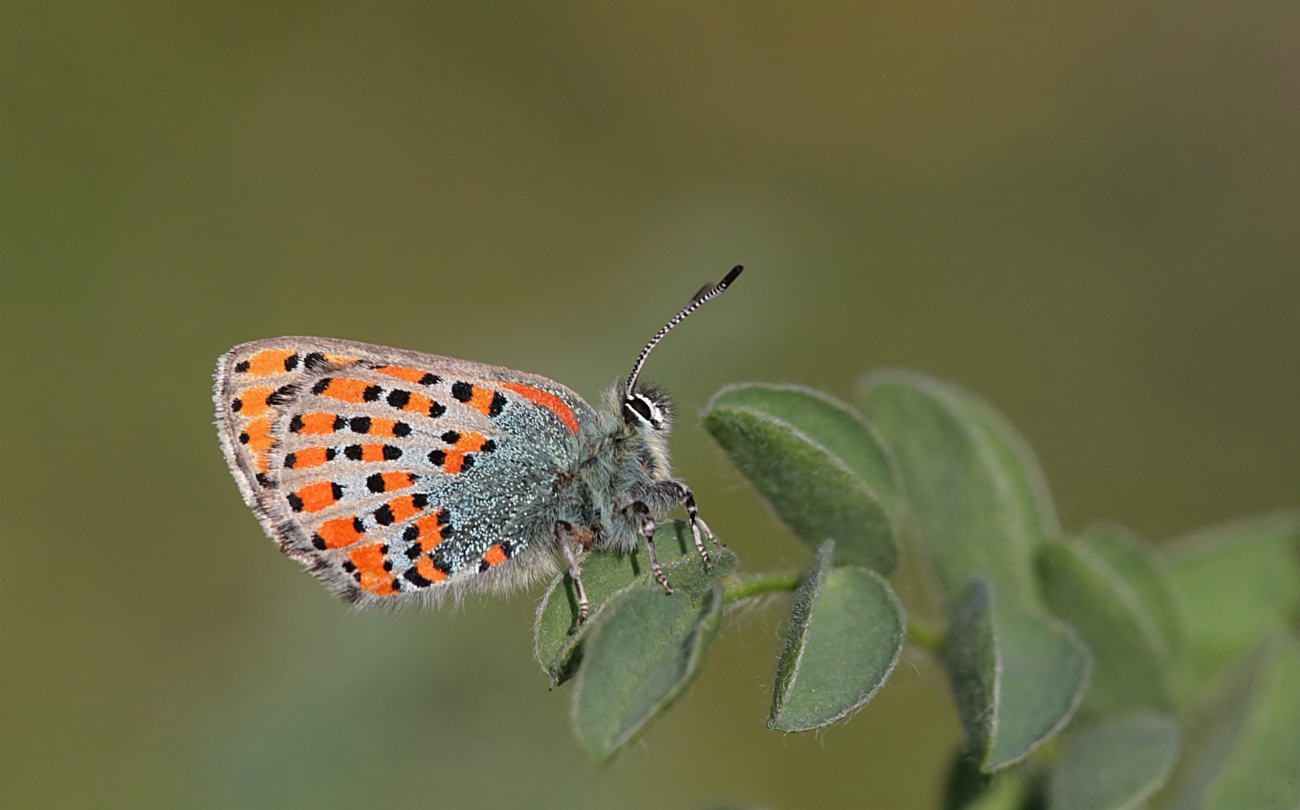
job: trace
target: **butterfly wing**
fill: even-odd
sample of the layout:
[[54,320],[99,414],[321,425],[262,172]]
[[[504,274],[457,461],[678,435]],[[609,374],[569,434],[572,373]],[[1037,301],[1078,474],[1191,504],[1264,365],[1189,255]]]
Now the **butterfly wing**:
[[436,602],[451,592],[512,587],[553,572],[555,563],[549,542],[556,518],[554,482],[578,460],[580,426],[597,418],[588,404],[566,387],[542,377],[497,366],[353,342],[307,337],[285,337],[240,345],[219,359],[214,393],[221,445],[246,502],[286,554],[303,562],[334,594],[363,605]]

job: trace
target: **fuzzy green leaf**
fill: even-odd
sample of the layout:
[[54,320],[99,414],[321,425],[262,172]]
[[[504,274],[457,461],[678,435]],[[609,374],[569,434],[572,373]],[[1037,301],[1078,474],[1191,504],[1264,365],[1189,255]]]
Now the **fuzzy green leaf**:
[[1092,661],[1089,651],[1068,625],[1010,604],[999,604],[994,585],[976,576],[954,606],[945,656],[960,718],[983,771],[991,773],[1018,762],[1058,733],[1074,714],[1087,688]]
[[1090,716],[1146,708],[1165,709],[1170,707],[1168,681],[1169,657],[1167,645],[1156,623],[1128,583],[1113,570],[1102,557],[1083,544],[1048,541],[1039,552],[1039,568],[1044,594],[1052,613],[1070,624],[1088,645],[1095,659],[1091,683],[1081,712]]
[[982,575],[996,585],[1003,601],[1024,608],[1038,607],[1033,576],[1033,555],[1044,537],[1059,533],[1055,511],[1038,463],[1025,442],[994,409],[970,393],[919,374],[892,370],[868,374],[860,387],[859,402],[894,454],[919,537],[946,597],[951,599],[961,592],[970,576]]
[[[705,425],[736,465],[798,537],[815,548],[828,537],[837,540],[836,564],[864,565],[887,575],[896,567],[898,556],[893,527],[886,505],[868,482],[838,454],[842,452],[854,458],[856,464],[864,464],[869,450],[859,447],[851,453],[844,447],[830,449],[790,422],[750,406],[719,405],[715,401],[705,415]],[[789,392],[782,400],[782,412],[789,414],[796,407],[786,400],[803,395],[805,409],[813,416],[802,418],[802,423],[815,428],[823,438],[844,444],[871,439],[869,431],[859,431],[851,442],[841,438],[852,430],[847,420],[831,420],[825,399]],[[720,400],[742,396],[731,389],[718,395]]]
[[797,592],[791,614],[785,647],[778,664],[769,728],[790,732],[811,730],[832,724],[864,706],[887,680],[899,658],[906,635],[906,622],[903,608],[887,582],[872,570],[858,566],[832,568],[834,541],[827,541],[820,547],[810,573]]
[[895,462],[878,433],[856,409],[822,392],[801,386],[752,383],[726,387],[713,396],[708,409],[728,407],[749,408],[785,421],[839,458],[864,481],[882,502],[891,515],[895,514],[899,502],[898,477]]
[[1153,636],[1168,653],[1175,654],[1182,650],[1185,634],[1185,618],[1179,608],[1173,584],[1164,558],[1144,539],[1125,527],[1114,523],[1102,523],[1091,527],[1079,540],[1122,580],[1142,607],[1142,611],[1155,625]]
[[1293,620],[1300,611],[1300,512],[1286,511],[1236,521],[1212,527],[1175,541],[1165,548],[1171,577],[1187,618],[1188,636],[1182,687],[1184,700],[1192,701],[1247,651]]
[[1228,679],[1195,728],[1162,807],[1166,810],[1267,810],[1300,807],[1300,643],[1285,635],[1269,640]]
[[[567,574],[558,575],[548,588],[538,608],[534,629],[534,649],[536,658],[556,686],[572,677],[581,661],[583,642],[595,619],[608,601],[639,584],[652,583],[647,554],[643,546],[632,554],[598,551],[587,553],[582,562],[583,582],[589,599],[591,614],[586,625],[577,626],[577,595]],[[693,598],[706,592],[737,566],[737,556],[728,549],[710,548],[710,554],[714,562],[712,570],[707,571],[695,550],[692,533],[686,521],[674,520],[658,527],[655,537],[662,567],[677,592]]]
[[573,694],[572,720],[577,736],[597,763],[606,762],[633,740],[683,692],[698,671],[703,654],[719,626],[723,604],[723,589],[718,585],[693,598],[681,592],[669,596],[655,584],[639,584],[610,600],[593,623],[586,640],[583,664],[578,673]]
[[1067,735],[1061,757],[1052,767],[1049,778],[1048,810],[1132,810],[1141,806],[1165,784],[1176,761],[1180,735],[1178,724],[1170,716],[1151,712],[1139,712],[1117,716]]

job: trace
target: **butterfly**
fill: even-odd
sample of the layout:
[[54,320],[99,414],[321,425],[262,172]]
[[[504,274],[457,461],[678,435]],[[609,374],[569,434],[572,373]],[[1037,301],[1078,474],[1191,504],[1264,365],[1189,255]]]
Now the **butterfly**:
[[241,344],[218,359],[214,396],[220,445],[244,499],[282,551],[305,566],[334,594],[361,607],[439,602],[474,591],[506,592],[567,571],[576,587],[580,624],[590,610],[581,578],[581,556],[591,548],[631,552],[644,539],[655,578],[669,594],[673,589],[659,564],[653,538],[657,521],[674,508],[684,507],[703,563],[712,565],[703,537],[721,546],[699,514],[692,489],[672,475],[668,451],[673,409],[666,392],[637,380],[649,354],[671,329],[734,282],[744,268],[736,265],[718,284],[707,284],[645,345],[630,373],[594,408],[566,386],[541,376],[487,364],[362,343],[315,337],[284,337]]

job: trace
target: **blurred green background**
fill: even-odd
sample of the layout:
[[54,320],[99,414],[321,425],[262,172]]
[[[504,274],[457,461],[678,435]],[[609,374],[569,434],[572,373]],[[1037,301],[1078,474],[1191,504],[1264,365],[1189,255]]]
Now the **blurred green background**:
[[353,615],[273,548],[241,501],[217,448],[209,390],[215,357],[237,342],[285,334],[329,335],[502,364],[555,377],[591,399],[626,371],[643,341],[699,287],[741,261],[750,269],[733,290],[663,344],[646,373],[671,388],[683,412],[673,449],[710,522],[753,569],[808,561],[704,433],[695,414],[721,384],[750,379],[807,383],[847,397],[861,372],[887,363],[911,366],[970,387],[998,405],[1038,449],[1068,528],[1111,517],[1159,540],[1213,521],[1300,502],[1300,104],[1300,5],[1188,1],[1179,3],[483,4],[295,2],[8,2],[0,13],[0,294],[3,478],[0,583],[0,806],[17,808],[694,807],[722,797],[782,807],[934,808],[958,727],[940,667],[917,655],[862,714],[818,737],[784,737],[763,729],[782,610],[750,611],[729,626],[692,694],[609,770],[594,771],[568,730],[568,688],[551,691],[530,653],[534,593],[432,613]]

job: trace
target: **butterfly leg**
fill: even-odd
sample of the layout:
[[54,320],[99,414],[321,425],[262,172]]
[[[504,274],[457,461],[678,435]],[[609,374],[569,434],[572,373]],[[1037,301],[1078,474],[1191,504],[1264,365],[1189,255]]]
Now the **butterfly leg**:
[[679,481],[671,481],[666,484],[671,487],[674,498],[683,505],[687,512],[695,546],[700,554],[707,570],[712,568],[712,560],[705,547],[702,536],[706,536],[714,545],[721,548],[727,548],[716,537],[706,523],[700,517],[692,490],[686,485]]
[[577,622],[580,626],[584,624],[589,614],[589,603],[581,577],[581,569],[569,539],[573,532],[573,525],[565,521],[558,521],[556,525],[557,540],[566,563],[569,575],[575,587],[578,604],[578,615]]
[[643,502],[637,501],[631,505],[632,510],[640,516],[639,532],[645,540],[650,560],[651,570],[654,577],[664,589],[667,594],[672,594],[674,590],[663,571],[657,556],[657,551],[654,541],[654,535],[657,527],[654,519],[648,507]]

